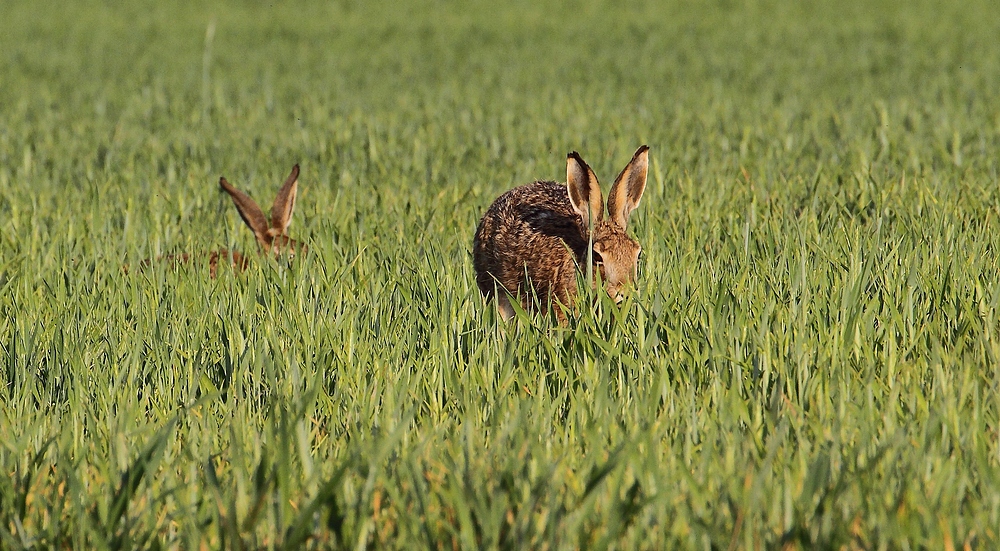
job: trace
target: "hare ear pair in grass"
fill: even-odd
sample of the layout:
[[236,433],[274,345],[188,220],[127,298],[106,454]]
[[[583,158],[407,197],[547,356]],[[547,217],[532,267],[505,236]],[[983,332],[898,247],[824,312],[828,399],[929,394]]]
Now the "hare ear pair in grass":
[[[626,287],[634,282],[641,246],[625,232],[630,215],[639,205],[646,185],[648,162],[648,147],[644,145],[638,149],[612,185],[607,201],[607,217],[599,182],[593,171],[577,152],[567,155],[567,180],[565,184],[548,181],[538,181],[509,190],[495,200],[481,219],[474,238],[473,257],[478,287],[487,301],[495,298],[502,317],[507,321],[515,315],[510,299],[518,300],[523,308],[529,311],[553,307],[560,324],[568,322],[563,307],[570,307],[576,292],[578,270],[598,276],[611,298],[620,303]],[[590,283],[595,286],[599,283],[593,278]]]
[[[219,179],[220,186],[232,199],[241,217],[256,237],[259,255],[292,258],[297,253],[302,254],[306,252],[305,245],[289,237],[287,231],[291,221],[297,194],[299,171],[299,165],[295,164],[272,205],[269,219],[251,197],[228,182],[224,176]],[[176,267],[197,260],[207,259],[211,277],[215,279],[220,263],[231,263],[234,270],[241,272],[249,267],[249,258],[241,253],[224,249],[220,249],[201,253],[183,253],[164,256],[157,259],[158,262],[165,262]],[[153,263],[150,258],[141,263],[144,267]]]

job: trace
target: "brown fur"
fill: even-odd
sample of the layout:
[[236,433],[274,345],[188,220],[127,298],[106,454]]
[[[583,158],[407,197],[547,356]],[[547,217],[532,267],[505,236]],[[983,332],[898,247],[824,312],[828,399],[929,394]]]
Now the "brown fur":
[[[232,269],[240,273],[244,272],[249,266],[249,259],[237,251],[232,251],[223,249],[196,253],[181,253],[162,256],[157,258],[156,262],[166,264],[173,269],[177,269],[183,266],[190,264],[198,258],[203,258],[207,257],[209,266],[209,272],[212,279],[216,278],[220,259],[225,260],[231,260]],[[145,259],[141,264],[141,268],[145,269],[151,265],[153,261],[152,259]],[[128,273],[127,265],[124,272]]]
[[[258,244],[258,254],[262,256],[270,254],[277,258],[283,256],[293,258],[296,253],[305,254],[307,246],[287,236],[286,232],[291,220],[297,193],[297,184],[300,168],[295,164],[272,205],[270,222],[258,205],[247,194],[236,188],[221,176],[219,181],[220,187],[231,197],[241,217],[254,234]],[[164,263],[175,269],[201,258],[207,257],[211,279],[216,277],[220,260],[231,260],[233,269],[241,273],[249,267],[249,258],[239,252],[221,249],[197,253],[183,253],[167,255],[157,258],[155,262]],[[140,266],[145,268],[152,264],[153,259],[145,259]],[[128,266],[124,266],[124,271],[128,273]]]
[[[473,253],[477,284],[487,301],[496,297],[502,316],[507,320],[514,314],[507,295],[515,297],[526,310],[534,310],[560,304],[569,307],[576,293],[577,270],[587,266],[589,245],[592,241],[594,254],[593,273],[598,274],[612,298],[620,301],[622,287],[633,282],[640,245],[625,233],[628,216],[638,205],[645,187],[649,148],[642,145],[616,180],[609,196],[609,217],[605,219],[599,183],[590,168],[575,151],[567,157],[567,184],[539,181],[509,190],[494,201],[482,218],[475,234]],[[556,314],[561,324],[566,322],[565,313],[557,305]]]

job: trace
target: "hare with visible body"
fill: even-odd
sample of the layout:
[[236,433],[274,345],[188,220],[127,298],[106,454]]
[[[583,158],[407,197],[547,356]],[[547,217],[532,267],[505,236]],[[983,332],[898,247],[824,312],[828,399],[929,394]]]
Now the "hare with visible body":
[[577,269],[585,270],[590,261],[594,273],[599,274],[610,296],[620,303],[624,286],[633,282],[641,246],[625,232],[631,212],[638,206],[645,188],[648,164],[648,146],[639,148],[613,184],[607,202],[608,218],[604,217],[604,204],[598,180],[591,169],[575,151],[567,155],[567,183],[539,181],[512,189],[495,200],[481,219],[475,235],[473,253],[478,287],[487,300],[496,297],[501,316],[507,321],[515,314],[508,296],[516,297],[527,310],[554,306],[560,323],[566,323],[565,313],[554,302],[569,307],[576,293]]
[[[297,193],[298,178],[300,170],[296,163],[272,204],[270,223],[261,209],[247,194],[236,188],[221,176],[219,182],[221,188],[230,195],[242,219],[255,235],[258,246],[258,252],[261,256],[268,255],[293,257],[296,252],[305,252],[305,246],[288,236],[286,232],[291,221]],[[174,266],[186,264],[199,257],[207,256],[211,278],[215,279],[220,261],[227,263],[231,261],[233,269],[242,272],[249,267],[249,259],[239,252],[221,249],[199,254],[182,253],[164,256],[156,260],[167,262]],[[152,260],[148,259],[142,262],[143,267],[150,265]]]

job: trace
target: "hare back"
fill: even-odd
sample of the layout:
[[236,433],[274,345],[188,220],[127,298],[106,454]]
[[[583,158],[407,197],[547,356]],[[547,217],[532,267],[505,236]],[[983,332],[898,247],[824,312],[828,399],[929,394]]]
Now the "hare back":
[[[242,254],[236,251],[222,249],[195,253],[180,253],[167,255],[155,258],[155,262],[163,264],[175,270],[192,263],[202,262],[207,258],[209,266],[209,272],[212,279],[216,278],[220,261],[225,265],[231,260],[233,270],[242,273],[249,267],[249,259]],[[145,269],[153,264],[153,259],[148,258],[141,261],[140,268]]]
[[565,184],[548,181],[538,181],[507,191],[495,200],[484,215],[476,231],[473,254],[478,287],[487,299],[493,298],[499,284],[513,295],[521,297],[521,301],[527,308],[533,305],[527,300],[530,287],[540,300],[551,299],[552,294],[564,302],[575,292],[576,278],[575,267],[586,254],[588,241],[582,218],[572,207]]

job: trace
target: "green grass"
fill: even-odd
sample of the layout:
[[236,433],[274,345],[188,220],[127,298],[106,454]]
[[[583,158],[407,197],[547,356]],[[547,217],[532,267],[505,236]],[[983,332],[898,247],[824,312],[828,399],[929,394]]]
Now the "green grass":
[[[993,548],[1000,539],[1000,95],[999,20],[992,2],[877,2],[553,3],[419,2],[393,9],[386,3],[71,3],[5,2],[0,50],[0,548],[481,548]],[[501,191],[536,178],[563,179],[565,152],[578,149],[607,185],[641,143],[652,146],[649,184],[631,230],[645,248],[638,290],[620,310],[592,295],[565,330],[543,315],[506,325],[480,301],[469,253],[477,219]],[[258,259],[247,273],[208,278],[206,267],[122,271],[151,256],[224,247],[253,251],[253,239],[216,183],[220,175],[267,202],[296,161],[304,174],[291,234],[308,242],[311,253],[290,266]]]

